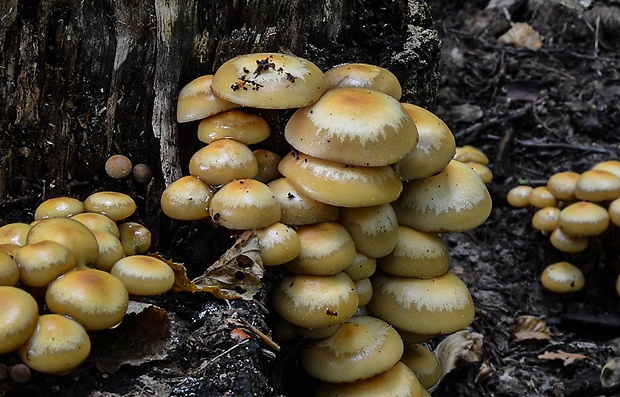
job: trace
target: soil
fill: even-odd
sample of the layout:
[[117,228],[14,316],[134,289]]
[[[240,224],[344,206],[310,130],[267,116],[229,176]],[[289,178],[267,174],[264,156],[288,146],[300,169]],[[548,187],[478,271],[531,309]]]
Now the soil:
[[[504,199],[509,189],[520,184],[542,186],[553,173],[568,170],[583,172],[602,160],[619,159],[620,117],[620,4],[615,1],[599,1],[589,10],[569,8],[549,0],[504,1],[490,9],[486,1],[459,2],[431,0],[435,24],[443,43],[440,91],[436,112],[454,132],[458,145],[472,144],[487,153],[495,179],[487,185],[495,204],[488,222],[470,232],[443,235],[452,255],[452,269],[467,283],[476,304],[476,318],[467,333],[481,343],[481,350],[463,356],[431,393],[435,396],[619,396],[620,385],[601,385],[601,370],[607,362],[620,355],[620,313],[615,286],[618,270],[618,245],[608,241],[593,241],[581,255],[563,254],[552,247],[547,238],[531,227],[531,211],[510,207]],[[299,342],[274,344],[267,292],[276,275],[268,273],[264,279],[265,287],[251,300],[220,300],[203,293],[172,292],[142,302],[156,307],[141,307],[117,329],[98,333],[93,342],[93,354],[77,371],[61,377],[34,373],[30,381],[22,385],[5,380],[0,396],[313,396],[313,381],[304,375],[296,358]],[[172,222],[166,231],[154,231],[171,239],[162,256],[184,263],[190,279],[201,274],[235,241],[232,237],[200,223],[185,224]],[[587,283],[582,291],[565,295],[552,294],[540,285],[540,274],[547,264],[567,259],[585,270]],[[498,37],[511,27],[511,22],[526,22],[543,36],[542,47],[536,50],[498,43]],[[542,320],[548,327],[547,339],[516,340],[515,326],[523,315]],[[133,186],[150,212],[158,201],[145,186]],[[0,360],[12,366],[17,358],[8,354]]]

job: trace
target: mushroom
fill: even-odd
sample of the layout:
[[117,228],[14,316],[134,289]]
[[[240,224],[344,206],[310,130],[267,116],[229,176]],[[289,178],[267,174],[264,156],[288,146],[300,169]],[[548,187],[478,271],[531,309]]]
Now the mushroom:
[[339,208],[313,199],[300,192],[290,181],[288,178],[282,177],[267,183],[272,191],[281,208],[281,222],[288,225],[295,226],[338,220]]
[[73,319],[57,314],[44,314],[38,318],[35,331],[26,342],[17,350],[22,361],[29,367],[40,372],[58,375],[63,375],[69,373],[79,366],[89,355],[91,346],[89,337],[83,326]]
[[575,190],[575,197],[580,200],[595,201],[593,202],[608,201],[613,200],[620,197],[620,177],[619,177],[612,173],[601,169],[592,169],[582,173],[577,180]]
[[128,217],[134,213],[136,209],[136,203],[131,197],[123,193],[112,191],[100,191],[102,192],[93,193],[84,200],[84,207],[86,211],[104,214],[114,221],[119,221]]
[[479,149],[471,145],[463,145],[465,146],[456,147],[454,156],[454,160],[464,163],[468,163],[471,162],[480,164],[485,166],[489,164],[489,160],[487,156]]
[[345,63],[333,67],[325,72],[327,78],[331,89],[347,87],[362,88],[376,90],[388,95],[398,100],[402,97],[402,88],[396,76],[387,69],[379,66],[363,63]]
[[12,244],[22,246],[26,244],[26,240],[27,234],[31,226],[28,224],[20,222],[16,222],[14,223],[10,223],[0,227],[0,244]]
[[609,216],[611,223],[615,225],[616,226],[620,226],[620,198],[614,200],[609,204],[608,209]]
[[124,222],[119,225],[119,239],[125,255],[130,256],[128,255],[142,254],[147,252],[151,245],[151,233],[149,229],[140,223],[134,222]]
[[37,207],[34,214],[34,219],[36,220],[55,217],[68,217],[82,212],[85,210],[84,203],[77,199],[69,197],[59,197],[46,200]]
[[540,186],[533,188],[528,197],[529,203],[531,206],[540,208],[551,207],[557,206],[558,202],[556,197],[550,192],[546,186]]
[[258,172],[258,163],[256,158],[247,145],[238,141],[231,139],[219,139],[195,152],[190,159],[189,164],[189,170],[190,174],[197,177],[202,181],[208,184],[215,185],[219,185],[227,183],[237,179],[251,178],[255,177]]
[[117,237],[120,235],[118,227],[115,221],[103,214],[92,212],[85,212],[71,216],[71,219],[75,220],[85,225],[90,231],[99,230],[111,234]]
[[345,227],[353,239],[357,251],[366,255],[377,258],[387,255],[396,247],[398,236],[398,222],[395,211],[389,203],[376,206],[356,208],[342,208],[340,211],[339,223]]
[[0,354],[6,354],[16,349],[25,343],[34,331],[36,326],[39,311],[37,303],[33,297],[28,293],[21,289],[13,286],[0,286],[0,320]]
[[535,212],[532,218],[532,226],[538,230],[542,231],[544,233],[550,233],[554,231],[558,226],[559,221],[559,217],[561,210],[556,207],[544,207]]
[[358,297],[358,307],[362,307],[366,305],[370,300],[372,296],[373,291],[373,287],[371,282],[369,278],[365,278],[358,280],[354,280],[356,290]]
[[109,273],[119,279],[125,286],[128,292],[133,295],[144,296],[148,296],[161,294],[169,290],[173,286],[175,278],[174,272],[167,263],[155,257],[143,255],[132,255],[119,260],[114,265]]
[[569,205],[561,210],[558,219],[558,223],[559,227],[565,234],[573,236],[594,236],[602,233],[609,227],[609,215],[606,209],[596,204],[585,201],[579,201]]
[[529,196],[533,190],[533,187],[526,185],[521,185],[511,188],[507,194],[506,198],[508,203],[509,204],[514,207],[530,207]]
[[441,378],[441,367],[439,361],[433,352],[423,344],[405,344],[403,355],[400,361],[409,367],[413,371],[423,388],[429,389],[439,382]]
[[171,183],[162,193],[160,201],[162,210],[165,215],[173,219],[182,220],[199,220],[209,217],[208,208],[208,204],[211,199],[213,194],[209,186],[196,177],[191,175],[187,175]]
[[583,236],[572,236],[565,233],[560,228],[556,228],[551,234],[550,239],[551,244],[557,249],[564,252],[571,253],[575,253],[584,251],[587,247],[589,243],[588,238]]
[[254,179],[255,179],[264,183],[268,183],[281,177],[281,175],[277,169],[282,157],[280,155],[273,151],[265,149],[257,149],[252,152],[256,158],[258,167],[258,171]]
[[250,145],[258,143],[268,138],[270,133],[270,128],[266,120],[259,115],[246,112],[237,109],[233,109],[209,117],[202,120],[198,126],[197,135],[199,140],[208,144],[220,139],[233,139],[246,145]]
[[493,174],[491,170],[485,165],[473,162],[465,162],[464,164],[468,165],[471,168],[480,176],[483,181],[483,182],[487,184],[491,182],[493,178]]
[[193,80],[183,87],[178,94],[177,107],[177,122],[183,123],[202,119],[230,109],[238,108],[240,105],[225,100],[219,97],[214,94],[211,85],[214,76],[210,74],[201,76]]
[[563,261],[552,264],[545,268],[541,276],[541,282],[544,287],[549,290],[556,293],[562,293],[575,292],[581,290],[585,283],[585,277],[579,268],[568,262]]
[[0,286],[15,286],[19,280],[19,276],[20,272],[18,265],[15,260],[14,257],[5,252],[0,251]]
[[130,159],[125,156],[120,154],[116,154],[111,156],[107,159],[104,167],[106,172],[111,178],[118,179],[122,179],[127,177],[132,173],[133,165]]
[[548,178],[546,186],[549,191],[559,200],[567,202],[571,202],[575,200],[575,194],[576,184],[579,177],[578,173],[570,171],[562,171],[554,174]]
[[370,277],[375,271],[377,266],[377,262],[376,258],[370,257],[361,253],[357,252],[352,264],[346,269],[344,271],[353,281],[359,280]]
[[146,164],[142,163],[137,163],[133,168],[132,173],[133,177],[137,182],[142,183],[150,182],[153,176],[153,173],[150,167]]
[[264,266],[276,266],[290,261],[297,257],[301,251],[301,240],[294,229],[280,222],[276,222],[269,226],[256,231],[262,260]]
[[93,230],[92,232],[97,240],[99,248],[99,254],[97,259],[94,264],[94,268],[105,271],[109,271],[116,262],[124,257],[126,254],[118,237],[106,232],[99,230]]
[[41,287],[46,286],[61,275],[73,269],[76,265],[75,258],[72,252],[63,245],[57,242],[49,240],[44,240],[27,244],[19,249],[14,258],[19,266],[19,279],[24,284],[33,287]]
[[596,164],[591,168],[594,170],[602,170],[607,171],[615,175],[620,178],[620,161],[618,160],[608,160],[606,161],[602,161]]

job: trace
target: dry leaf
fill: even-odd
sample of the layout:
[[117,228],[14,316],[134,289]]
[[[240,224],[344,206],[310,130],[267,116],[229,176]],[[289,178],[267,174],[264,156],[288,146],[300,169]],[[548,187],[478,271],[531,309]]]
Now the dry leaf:
[[609,359],[604,366],[601,371],[600,378],[602,386],[606,388],[614,387],[620,384],[620,358],[615,358]]
[[438,344],[434,352],[440,363],[443,376],[464,362],[477,362],[481,360],[483,340],[483,336],[479,333],[463,330],[448,336]]
[[584,359],[587,357],[580,354],[575,353],[571,353],[560,350],[556,352],[549,352],[547,351],[543,354],[536,356],[540,359],[551,360],[559,359],[564,361],[564,367],[572,363],[577,360]]
[[551,338],[551,334],[547,326],[544,321],[537,317],[528,315],[520,316],[515,319],[515,323],[511,330],[515,336],[516,340],[519,341],[535,339],[540,340],[548,340]]
[[543,44],[541,35],[527,23],[518,22],[511,25],[513,26],[510,29],[498,38],[498,42],[504,45],[511,44],[517,47],[523,47],[535,50],[541,48]]

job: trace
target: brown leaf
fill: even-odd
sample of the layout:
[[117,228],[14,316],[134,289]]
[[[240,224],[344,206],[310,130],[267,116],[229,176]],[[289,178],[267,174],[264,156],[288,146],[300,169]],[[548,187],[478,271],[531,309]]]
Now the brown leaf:
[[524,316],[520,316],[515,319],[515,323],[511,330],[515,336],[516,340],[519,341],[535,339],[540,340],[548,340],[551,338],[551,334],[545,322],[536,316],[525,315]]
[[448,336],[438,344],[434,352],[436,356],[441,364],[442,376],[446,374],[466,362],[477,362],[481,360],[483,341],[483,335],[467,330],[463,330],[454,333]]
[[511,29],[510,29],[498,38],[498,42],[501,44],[511,44],[517,47],[523,47],[535,50],[541,48],[543,44],[541,35],[531,26],[529,24],[522,22],[517,22],[512,25]]
[[550,352],[546,351],[542,354],[537,356],[539,359],[552,360],[558,359],[564,361],[564,366],[566,366],[574,362],[574,361],[587,358],[586,356],[579,354],[575,353],[571,353],[560,350],[556,352]]

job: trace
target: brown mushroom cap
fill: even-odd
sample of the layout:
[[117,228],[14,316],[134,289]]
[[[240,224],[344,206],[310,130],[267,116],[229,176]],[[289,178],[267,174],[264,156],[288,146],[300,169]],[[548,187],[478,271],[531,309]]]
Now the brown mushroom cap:
[[418,131],[411,117],[399,102],[390,96],[377,91],[357,88],[337,88],[327,92],[313,105],[297,110],[290,118],[285,129],[285,138],[296,150],[320,159],[360,166],[382,166],[391,164],[401,159],[415,147],[418,141]]
[[575,193],[575,197],[580,200],[595,201],[595,202],[602,201],[613,200],[620,197],[620,178],[611,172],[599,169],[592,169],[581,173],[576,183]]
[[559,217],[561,210],[556,207],[546,207],[542,208],[535,212],[532,218],[532,226],[537,229],[543,232],[553,232],[558,226],[559,221]]
[[454,157],[456,144],[454,137],[451,131],[448,127],[441,119],[431,112],[421,107],[412,104],[402,103],[404,108],[412,118],[417,128],[419,136],[419,140],[417,144],[405,157],[394,164],[394,168],[397,172],[402,180],[408,180],[424,178],[434,175],[442,171]]
[[63,375],[72,371],[82,363],[89,355],[91,346],[89,337],[83,326],[73,319],[57,314],[44,314],[38,318],[35,331],[27,341],[17,350],[22,361],[31,368],[40,372],[52,374]]
[[120,280],[107,272],[94,269],[84,269],[71,271],[63,275],[51,283],[46,292],[45,299],[47,306],[52,313],[69,315],[89,330],[101,330],[110,328],[120,323],[124,317],[128,306],[128,291]]
[[118,278],[125,286],[128,292],[133,295],[145,296],[156,295],[166,292],[173,286],[175,277],[173,270],[163,261],[154,257],[143,255],[132,255],[124,258],[116,262],[110,271],[110,274]]
[[82,212],[85,210],[84,203],[77,199],[69,197],[59,197],[46,200],[39,205],[35,210],[34,219],[36,220],[55,217],[68,217]]
[[570,171],[564,171],[553,174],[547,181],[547,188],[558,200],[567,201],[575,201],[575,194],[576,184],[579,177],[578,173]]
[[49,240],[43,240],[41,241],[27,244],[19,249],[15,257],[16,262],[19,266],[19,277],[21,282],[26,285],[34,287],[40,287],[45,286],[57,278],[64,273],[73,269],[76,265],[75,259],[73,253],[63,245],[57,242]]
[[507,194],[506,199],[509,204],[514,207],[526,207],[530,206],[529,200],[529,196],[533,190],[532,186],[525,185],[522,185],[511,188]]
[[345,63],[331,68],[324,73],[327,78],[331,89],[347,87],[362,88],[376,90],[391,96],[397,100],[401,99],[402,93],[402,88],[396,76],[387,69],[379,66],[363,63]]
[[153,173],[150,167],[146,164],[142,163],[138,163],[133,167],[132,172],[133,177],[137,182],[142,183],[150,182],[153,176]]
[[265,228],[256,230],[262,259],[264,266],[274,266],[282,264],[292,260],[300,254],[301,250],[301,241],[296,231],[292,228],[280,222],[277,222]]
[[573,236],[594,236],[602,233],[609,227],[609,215],[606,209],[596,204],[585,201],[579,201],[569,205],[561,210],[558,220],[559,227],[565,234]]
[[423,344],[405,344],[403,356],[400,361],[409,367],[413,371],[420,383],[425,389],[429,389],[439,381],[441,377],[441,367],[439,361],[433,352]]
[[220,139],[232,139],[245,144],[250,145],[258,143],[268,138],[270,133],[270,128],[266,120],[259,115],[250,113],[237,109],[233,109],[209,117],[202,120],[198,126],[197,136],[200,141],[209,144]]
[[315,158],[302,153],[290,153],[281,160],[279,167],[280,172],[302,193],[315,200],[332,205],[346,207],[364,207],[385,204],[394,201],[402,191],[402,183],[396,173],[390,166],[372,167],[354,166],[336,162]]
[[398,200],[392,204],[397,215],[399,224],[411,227],[417,230],[436,233],[449,231],[458,232],[472,229],[483,223],[490,214],[492,205],[490,196],[485,184],[477,174],[465,164],[452,160],[441,173],[431,177],[405,182],[402,194]]
[[26,240],[27,234],[31,226],[28,224],[20,222],[16,222],[14,223],[10,223],[0,227],[0,244],[12,244],[22,246],[26,244]]
[[124,178],[130,175],[133,169],[133,165],[130,159],[123,155],[118,154],[110,156],[107,160],[104,167],[106,172],[111,178],[120,179]]
[[240,179],[229,183],[225,185],[213,195],[208,208],[211,217],[215,223],[232,230],[247,230],[263,228],[281,220],[281,210],[272,190],[267,185],[253,179]]
[[281,222],[288,225],[295,226],[331,221],[335,221],[338,217],[339,213],[339,208],[313,199],[300,192],[290,181],[288,178],[282,177],[267,183],[281,207]]
[[340,209],[339,223],[345,227],[353,239],[357,251],[372,257],[378,258],[389,254],[396,247],[398,236],[398,221],[395,212],[390,204],[384,204],[376,206],[355,208],[344,208]]
[[175,181],[165,188],[161,196],[161,208],[165,215],[173,219],[182,220],[197,220],[209,217],[208,208],[208,204],[212,197],[213,193],[208,185],[196,177],[191,175],[187,175]]
[[331,276],[291,275],[285,277],[276,285],[272,297],[272,301],[275,311],[283,318],[292,324],[306,328],[321,328],[341,323],[352,317],[358,306],[358,298],[353,281],[344,272]]
[[544,287],[552,292],[561,293],[565,293],[578,291],[582,289],[585,283],[585,277],[579,268],[572,264],[564,261],[552,264],[545,268],[541,276],[541,282]]
[[371,279],[374,287],[372,299],[367,306],[373,314],[399,329],[420,334],[448,334],[465,328],[470,325],[474,317],[474,307],[472,298],[467,287],[454,273],[450,272],[438,277],[427,279],[394,276],[383,272],[377,272]]
[[580,236],[572,236],[568,235],[561,230],[563,229],[557,228],[552,233],[550,237],[550,241],[553,246],[557,249],[561,251],[571,253],[575,253],[584,251],[587,247],[589,243],[588,237]]
[[342,324],[334,334],[326,339],[309,341],[304,347],[301,356],[302,366],[308,374],[322,381],[335,383],[356,381],[370,378],[391,368],[400,360],[404,348],[402,340],[394,328],[384,321],[371,316],[355,316]]
[[36,301],[30,294],[19,288],[11,286],[0,286],[0,320],[0,354],[9,353],[25,343],[35,329],[38,317],[39,309]]
[[531,206],[541,208],[557,206],[558,202],[557,198],[548,190],[547,186],[539,186],[534,188],[533,188],[528,197],[529,202]]
[[221,185],[232,181],[236,179],[253,178],[258,173],[258,164],[255,156],[246,144],[230,139],[219,139],[195,152],[190,159],[189,164],[189,170],[190,174],[195,176],[205,183],[213,185]]
[[134,213],[136,209],[136,202],[128,195],[123,193],[111,191],[100,191],[102,192],[93,193],[84,200],[84,207],[87,212],[95,212],[103,214],[107,216],[114,221],[119,221],[128,217]]
[[276,53],[253,53],[238,56],[228,60],[218,68],[214,75],[211,86],[216,95],[228,101],[244,106],[256,108],[279,109],[289,109],[307,106],[317,101],[330,86],[324,74],[318,67],[308,60],[292,55]]
[[233,108],[238,108],[240,105],[222,99],[214,94],[211,87],[213,75],[204,75],[193,80],[181,89],[178,96],[177,107],[177,121],[180,123],[188,122],[202,119]]

